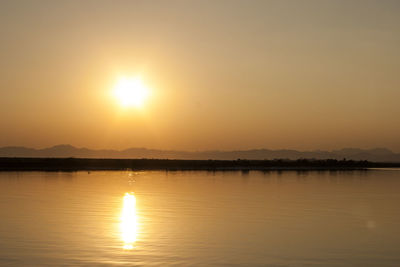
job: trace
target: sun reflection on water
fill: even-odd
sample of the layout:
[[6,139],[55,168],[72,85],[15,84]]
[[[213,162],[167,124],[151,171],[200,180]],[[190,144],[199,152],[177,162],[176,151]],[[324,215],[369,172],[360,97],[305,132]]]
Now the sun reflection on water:
[[137,239],[138,229],[138,222],[136,208],[136,199],[133,193],[126,193],[123,198],[123,205],[121,217],[121,222],[120,227],[121,233],[121,237],[124,243],[123,248],[128,250],[133,249],[133,245]]

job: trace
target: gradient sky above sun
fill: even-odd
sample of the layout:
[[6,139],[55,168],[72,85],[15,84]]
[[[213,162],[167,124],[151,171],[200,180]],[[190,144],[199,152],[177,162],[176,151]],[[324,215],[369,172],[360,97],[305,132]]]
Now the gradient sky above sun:
[[[394,1],[121,1],[40,1],[0,1],[0,146],[19,145],[39,148],[59,144],[71,144],[77,146],[120,149],[130,147],[194,150],[213,149],[284,148],[301,149],[333,149],[345,147],[386,147],[400,152],[400,74],[400,1]],[[139,78],[147,90],[140,104],[127,108],[115,99],[112,92],[122,77],[129,79]]]

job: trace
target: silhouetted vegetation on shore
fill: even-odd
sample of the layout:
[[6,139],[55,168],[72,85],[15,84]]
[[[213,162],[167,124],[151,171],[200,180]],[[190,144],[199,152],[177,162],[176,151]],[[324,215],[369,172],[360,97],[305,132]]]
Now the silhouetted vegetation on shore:
[[308,159],[288,160],[283,159],[267,160],[184,160],[154,159],[96,159],[74,158],[0,158],[0,171],[64,171],[95,170],[125,170],[129,169],[136,170],[343,170],[352,170],[372,168],[392,168],[400,167],[400,163],[378,163],[366,161],[340,160],[331,159],[321,160]]

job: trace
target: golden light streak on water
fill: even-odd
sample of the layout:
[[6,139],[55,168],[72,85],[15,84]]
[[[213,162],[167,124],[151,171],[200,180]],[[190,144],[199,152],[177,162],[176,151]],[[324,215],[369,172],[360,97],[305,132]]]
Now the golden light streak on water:
[[134,244],[137,239],[138,229],[138,221],[136,209],[136,199],[133,193],[125,193],[123,199],[123,203],[120,228],[121,232],[121,237],[124,243],[123,249],[130,250],[134,248],[133,244]]

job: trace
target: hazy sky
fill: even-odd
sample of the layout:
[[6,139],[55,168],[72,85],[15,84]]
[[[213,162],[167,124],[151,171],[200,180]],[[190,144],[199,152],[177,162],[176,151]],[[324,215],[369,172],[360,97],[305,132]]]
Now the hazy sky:
[[[39,148],[59,144],[69,144],[94,148],[115,148],[140,147],[189,150],[266,148],[319,149],[386,147],[400,152],[400,1],[377,0],[341,1],[130,1],[2,1],[0,8],[0,146],[17,145]],[[119,76],[139,76],[151,89],[151,95],[141,109],[120,107],[110,93]]]

